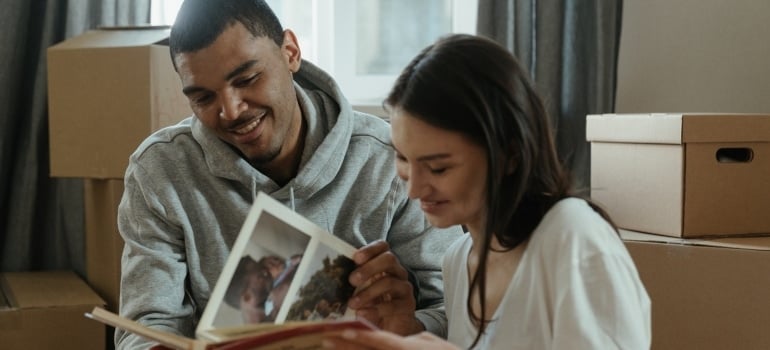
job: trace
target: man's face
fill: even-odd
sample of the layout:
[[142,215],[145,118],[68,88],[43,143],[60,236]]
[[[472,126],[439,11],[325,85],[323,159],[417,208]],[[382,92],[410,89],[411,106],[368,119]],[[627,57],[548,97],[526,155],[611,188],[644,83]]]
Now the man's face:
[[189,99],[192,110],[201,122],[221,139],[241,152],[244,157],[256,166],[267,164],[279,157],[284,158],[298,141],[302,117],[293,85],[292,74],[300,68],[300,52],[293,33],[287,30],[284,34],[284,42],[280,47],[267,37],[255,37],[239,22],[225,29],[211,45],[198,51],[178,54],[175,59],[185,94]]

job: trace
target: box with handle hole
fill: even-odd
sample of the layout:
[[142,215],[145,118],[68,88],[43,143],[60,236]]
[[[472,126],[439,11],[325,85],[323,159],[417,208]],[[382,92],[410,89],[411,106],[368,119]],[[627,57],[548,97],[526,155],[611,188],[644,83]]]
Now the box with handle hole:
[[698,113],[652,114],[604,114],[587,116],[586,134],[591,146],[591,197],[608,210],[612,217],[620,227],[631,230],[677,237],[690,237],[770,234],[770,115],[752,114]]

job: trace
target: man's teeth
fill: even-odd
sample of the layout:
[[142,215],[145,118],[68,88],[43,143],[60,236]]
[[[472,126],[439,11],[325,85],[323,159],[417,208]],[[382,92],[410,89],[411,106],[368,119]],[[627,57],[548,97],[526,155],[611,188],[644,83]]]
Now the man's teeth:
[[236,133],[241,135],[246,134],[252,131],[257,127],[261,120],[261,118],[255,120],[250,123],[247,124],[242,127],[235,130]]

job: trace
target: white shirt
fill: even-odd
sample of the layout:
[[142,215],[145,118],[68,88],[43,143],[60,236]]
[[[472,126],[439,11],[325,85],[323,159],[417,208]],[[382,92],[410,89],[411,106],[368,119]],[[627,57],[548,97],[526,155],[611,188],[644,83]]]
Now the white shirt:
[[[650,301],[631,258],[618,235],[607,222],[580,199],[570,198],[558,202],[545,216],[533,233],[503,298],[477,348],[482,349],[649,349],[651,341]],[[477,332],[467,311],[469,277],[467,271],[467,258],[473,243],[469,234],[451,246],[444,259],[443,266],[446,309],[449,322],[448,341],[466,349],[473,341]]]

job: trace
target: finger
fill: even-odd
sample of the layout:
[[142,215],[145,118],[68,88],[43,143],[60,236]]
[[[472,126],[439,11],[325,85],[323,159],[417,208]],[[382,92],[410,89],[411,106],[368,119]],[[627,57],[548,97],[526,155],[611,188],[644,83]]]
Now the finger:
[[380,279],[368,286],[367,288],[359,290],[349,301],[349,305],[355,309],[370,307],[377,307],[381,304],[397,304],[397,307],[404,308],[414,308],[416,303],[413,293],[413,286],[407,281],[393,278],[388,276]]
[[378,240],[364,246],[360,248],[354,253],[353,258],[357,265],[361,265],[365,263],[371,259],[385,252],[390,250],[389,245],[386,241],[382,240]]
[[347,331],[329,333],[325,334],[323,338],[322,344],[324,348],[343,349],[368,349],[370,348],[355,331]]
[[366,344],[371,347],[372,346],[376,349],[400,349],[404,348],[405,339],[397,334],[385,331],[345,331],[342,335],[345,339],[349,339],[352,337],[361,344]]
[[362,308],[355,310],[355,317],[358,319],[364,319],[377,326],[380,327],[383,321],[381,317],[377,308]]
[[[373,284],[373,283],[378,281],[383,278],[387,277],[388,275],[386,272],[382,271],[373,275],[367,279],[361,284],[357,286],[355,292],[354,290],[354,295],[358,294],[361,291],[367,288]],[[354,278],[360,279],[363,278],[358,276]]]
[[323,348],[327,349],[344,350],[355,350],[370,349],[364,344],[360,344],[356,342],[352,342],[342,338],[338,336],[328,336],[324,337],[321,344]]
[[439,340],[440,338],[432,333],[425,331],[424,331],[412,336],[410,336],[417,339],[426,340]]
[[[401,313],[403,314],[405,310],[409,310],[409,309],[398,305],[400,304],[391,302],[389,303],[380,303],[372,307],[356,310],[356,318],[364,318],[373,323],[378,320],[380,323],[375,323],[382,329],[382,322],[384,317],[391,317],[394,315]],[[408,313],[413,315],[413,312]]]
[[383,276],[383,272],[389,276],[404,280],[408,280],[408,275],[407,271],[400,263],[395,254],[391,251],[385,251],[370,259],[365,263],[357,267],[351,274],[349,280],[352,285],[365,288],[369,283],[374,282]]
[[343,338],[340,336],[337,335],[333,336],[324,336],[321,343],[322,347],[326,349],[347,350],[354,350],[371,349],[365,344],[361,344],[355,341],[351,341]]
[[405,344],[403,337],[384,331],[367,331],[345,330],[336,337],[324,338],[329,341],[329,345],[333,344],[337,349],[350,349],[355,348],[360,349],[364,348],[369,349],[403,349]]

